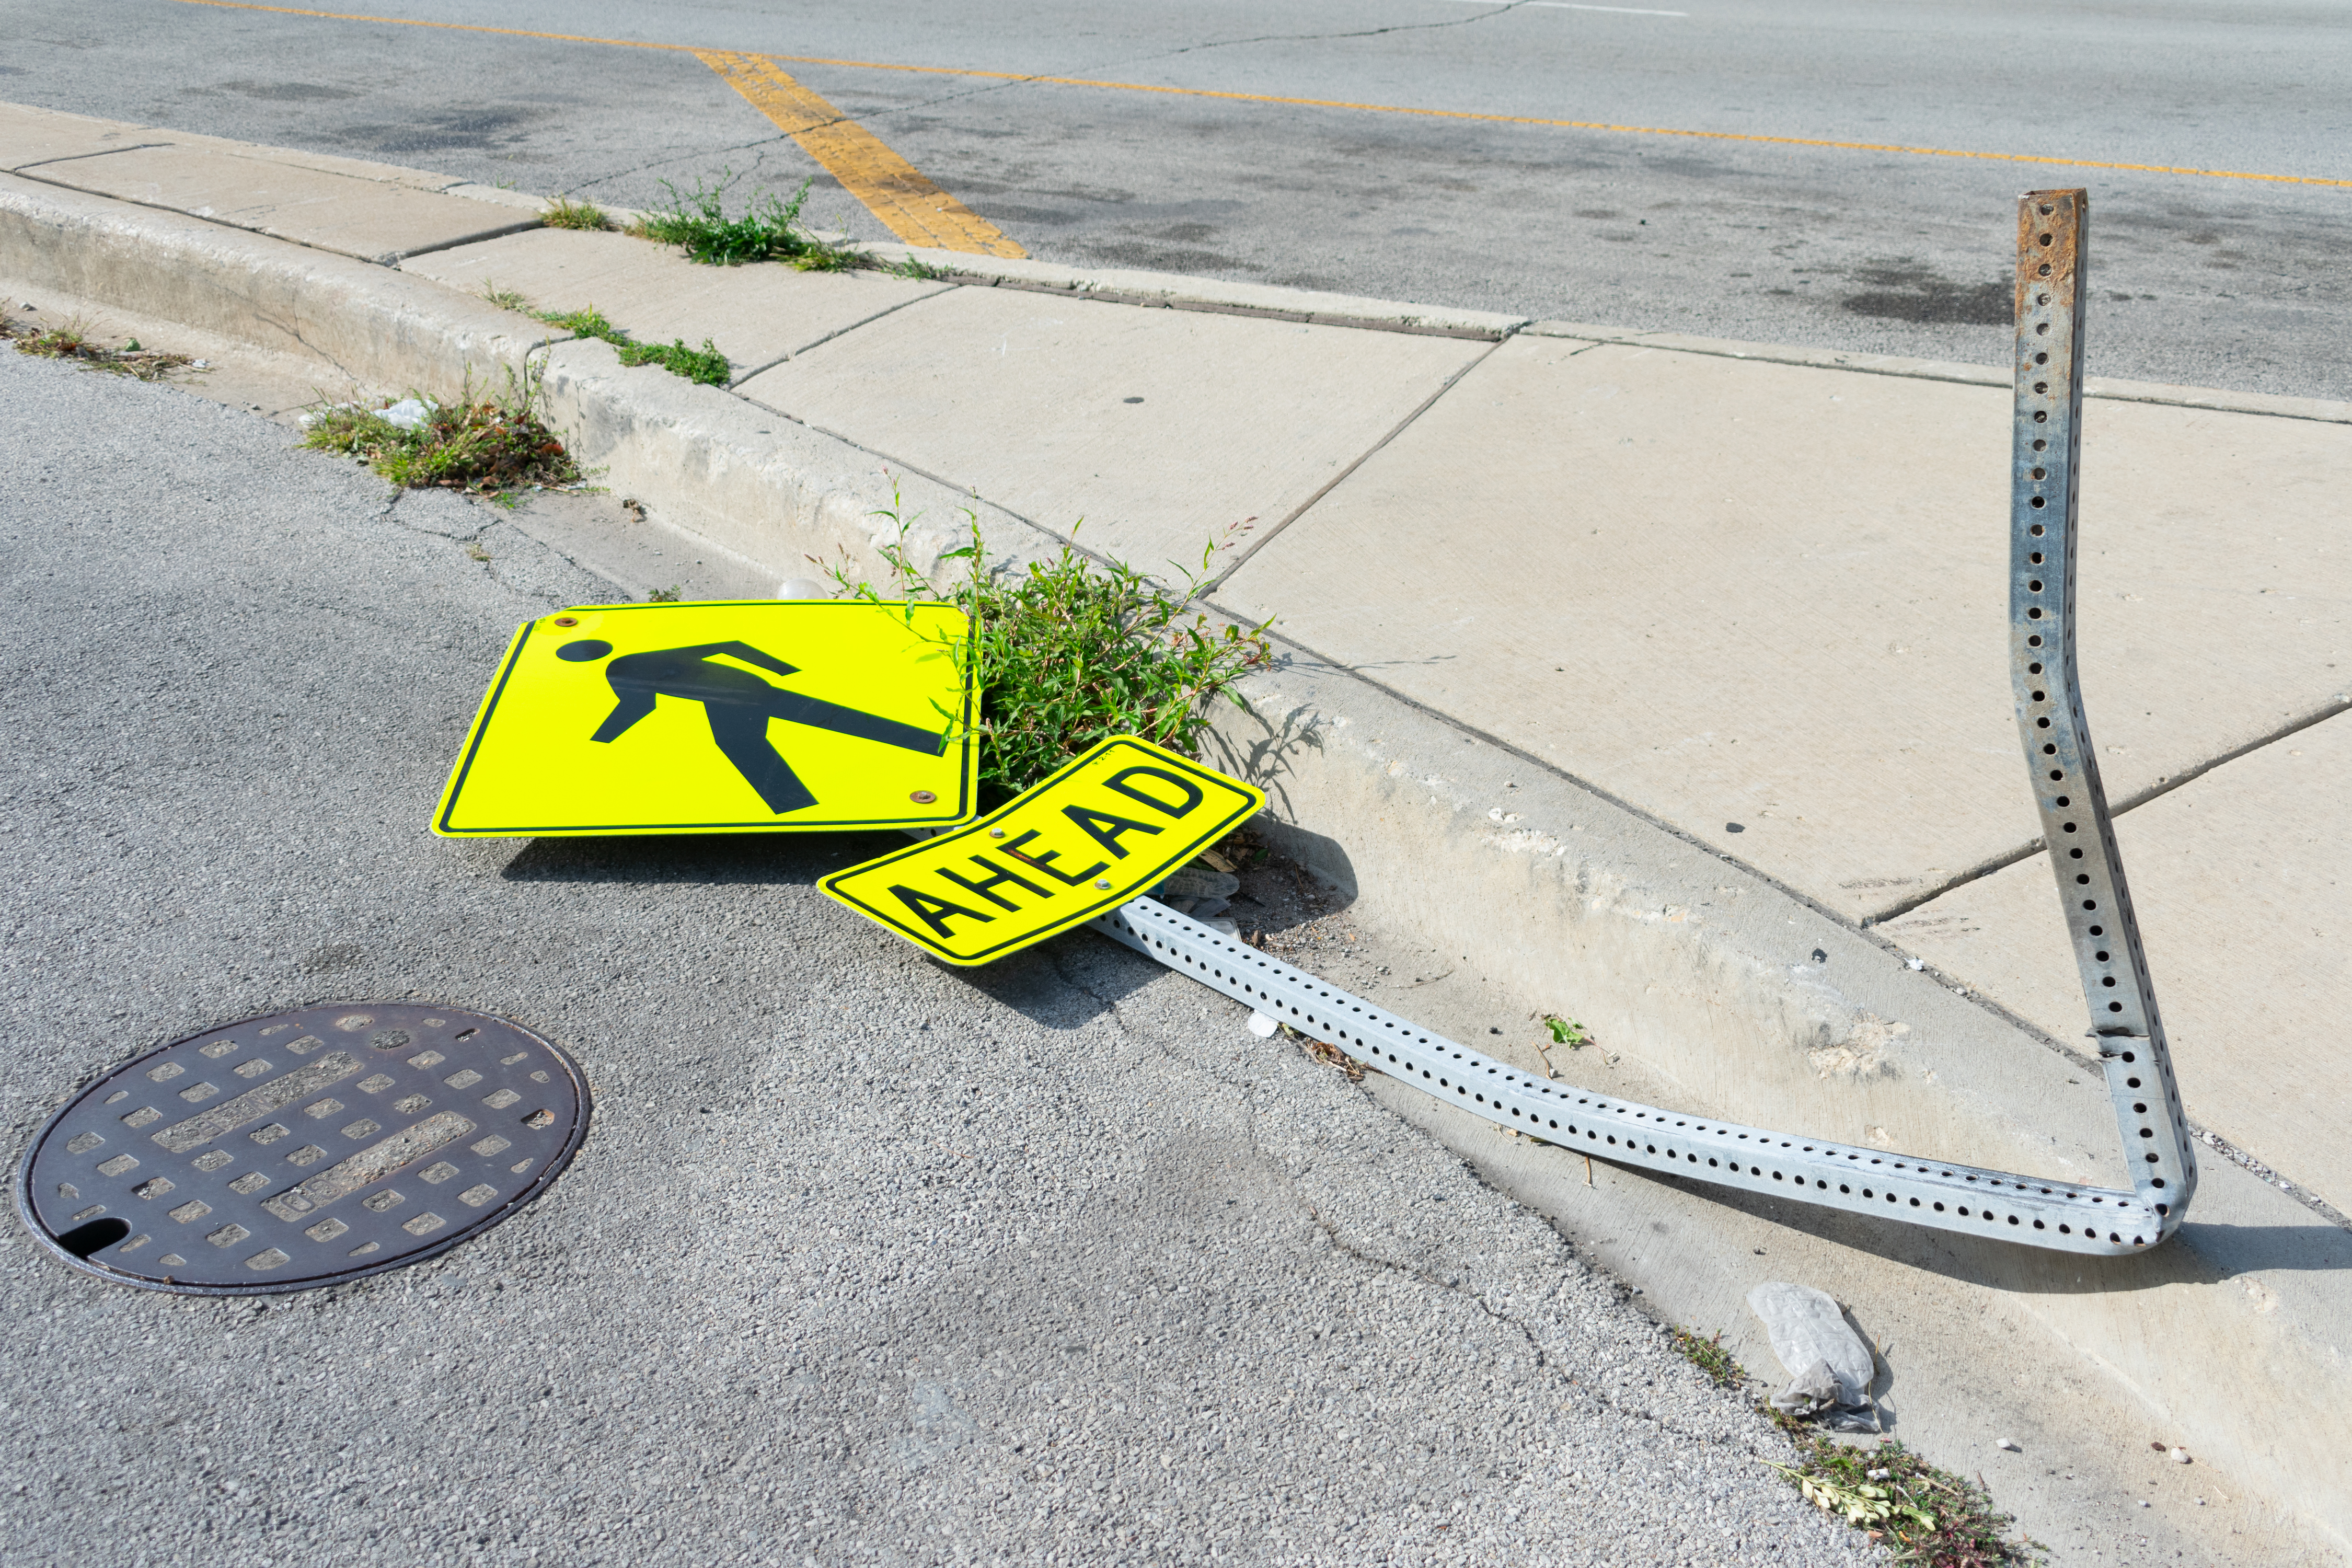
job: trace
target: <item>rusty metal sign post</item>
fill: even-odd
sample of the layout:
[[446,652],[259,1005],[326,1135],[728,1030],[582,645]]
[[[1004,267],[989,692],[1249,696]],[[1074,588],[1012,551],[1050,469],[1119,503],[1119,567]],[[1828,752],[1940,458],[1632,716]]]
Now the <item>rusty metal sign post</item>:
[[2018,717],[2050,861],[2055,874],[2101,1058],[2137,1194],[2158,1217],[2163,1235],[2178,1227],[2195,1190],[2197,1168],[2080,695],[2076,666],[2075,605],[2088,200],[2086,189],[2031,192],[2020,200],[2016,308],[2016,392],[2012,459],[2011,664]]
[[1093,928],[1237,1000],[1499,1126],[1618,1163],[1822,1206],[2077,1254],[2124,1255],[2160,1243],[2182,1223],[2197,1175],[2076,684],[2074,652],[2075,496],[2081,405],[2085,192],[2032,192],[2020,201],[2011,645],[2020,729],[2131,1172],[2129,1192],[1924,1159],[1697,1117],[1559,1085],[1445,1039],[1147,898],[1093,921]]

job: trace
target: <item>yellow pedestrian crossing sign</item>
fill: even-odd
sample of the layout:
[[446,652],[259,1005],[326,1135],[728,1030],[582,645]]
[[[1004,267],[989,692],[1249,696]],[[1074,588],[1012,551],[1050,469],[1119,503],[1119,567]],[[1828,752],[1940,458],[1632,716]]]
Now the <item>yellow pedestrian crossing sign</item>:
[[963,613],[949,605],[848,601],[633,604],[566,609],[519,627],[448,779],[433,827],[448,837],[540,837],[810,830],[956,825],[976,815],[977,745]]
[[954,965],[984,964],[1085,921],[1149,889],[1264,806],[1263,793],[1165,749],[1129,735],[1104,742],[984,820],[823,879],[822,890]]

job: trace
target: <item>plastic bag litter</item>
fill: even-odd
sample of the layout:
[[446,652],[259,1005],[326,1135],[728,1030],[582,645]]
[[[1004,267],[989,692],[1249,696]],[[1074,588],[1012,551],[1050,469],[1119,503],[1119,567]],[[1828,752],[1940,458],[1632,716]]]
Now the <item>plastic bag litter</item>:
[[1834,1299],[1818,1289],[1788,1282],[1768,1282],[1752,1289],[1747,1299],[1751,1309],[1764,1324],[1775,1354],[1795,1381],[1769,1401],[1773,1407],[1839,1432],[1871,1432],[1882,1429],[1869,1392],[1876,1373],[1874,1354],[1847,1324]]
[[393,404],[378,412],[378,417],[402,430],[414,430],[427,420],[434,411],[434,405],[421,399],[410,397]]

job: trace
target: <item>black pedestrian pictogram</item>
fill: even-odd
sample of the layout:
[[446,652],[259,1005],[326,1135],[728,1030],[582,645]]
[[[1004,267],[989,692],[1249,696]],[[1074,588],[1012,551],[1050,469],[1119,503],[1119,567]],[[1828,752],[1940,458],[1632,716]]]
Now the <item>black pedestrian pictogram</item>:
[[[789,678],[798,668],[740,640],[627,654],[612,660],[605,672],[617,703],[590,739],[609,744],[654,710],[662,696],[703,703],[715,744],[772,812],[780,816],[817,804],[812,794],[767,737],[768,722],[774,718],[933,756],[941,755],[949,736],[780,689],[749,671],[712,661],[718,656],[730,657]],[[611,643],[593,638],[572,641],[556,649],[558,657],[571,662],[593,662],[612,653]]]

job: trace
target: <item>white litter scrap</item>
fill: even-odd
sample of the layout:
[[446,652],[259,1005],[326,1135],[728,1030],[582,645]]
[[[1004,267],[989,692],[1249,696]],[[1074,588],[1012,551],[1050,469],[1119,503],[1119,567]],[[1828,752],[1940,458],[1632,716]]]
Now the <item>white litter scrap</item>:
[[1818,1419],[1832,1431],[1875,1431],[1881,1428],[1870,1392],[1876,1373],[1874,1352],[1848,1325],[1836,1300],[1818,1289],[1778,1280],[1759,1285],[1748,1293],[1748,1303],[1765,1326],[1775,1354],[1795,1381],[1769,1402],[1776,1408],[1796,1416]]
[[412,397],[396,402],[379,411],[378,417],[402,430],[414,430],[425,422],[436,409],[436,405],[427,400]]

